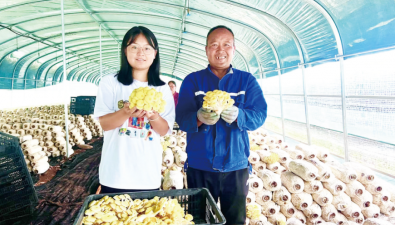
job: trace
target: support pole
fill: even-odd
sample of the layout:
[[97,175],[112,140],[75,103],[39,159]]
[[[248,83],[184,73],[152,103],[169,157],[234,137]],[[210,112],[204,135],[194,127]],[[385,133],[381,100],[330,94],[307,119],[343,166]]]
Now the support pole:
[[102,33],[101,35],[102,28],[101,30],[102,25],[100,22],[99,30],[99,34],[100,50],[100,77],[102,78],[103,73],[102,66]]
[[305,67],[306,66],[302,65],[300,67],[302,73],[303,89],[304,104],[305,108],[305,114],[307,137],[308,145],[311,145],[311,134],[310,130],[309,113],[308,106],[307,89],[306,80],[305,71]]
[[284,142],[286,138],[285,131],[284,114],[283,106],[282,91],[282,89],[281,74],[281,70],[279,68],[278,72],[279,82],[279,86],[280,102],[281,113],[282,127],[282,131]]
[[[62,81],[65,85],[65,77],[67,76],[66,59],[66,54],[65,37],[64,18],[64,0],[61,0],[61,13],[62,33],[62,40],[63,60],[63,76]],[[68,122],[68,105],[67,107],[68,101],[66,101],[64,105],[65,117],[65,121],[66,141],[66,157],[69,157],[69,141]],[[64,84],[64,88],[67,89],[67,88]]]
[[343,129],[344,141],[345,157],[345,161],[348,162],[350,161],[349,157],[348,146],[348,139],[347,122],[346,99],[345,77],[344,74],[344,59],[342,55],[339,59],[340,67],[341,87],[341,91],[342,111],[342,115]]

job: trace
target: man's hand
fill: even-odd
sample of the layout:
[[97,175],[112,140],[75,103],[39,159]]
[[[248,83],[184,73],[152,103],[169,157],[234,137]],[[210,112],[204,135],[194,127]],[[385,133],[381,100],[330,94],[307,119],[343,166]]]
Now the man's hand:
[[214,112],[207,112],[204,108],[200,108],[197,113],[198,120],[207,125],[214,125],[220,118],[221,117]]
[[237,107],[233,105],[233,106],[225,110],[221,113],[221,118],[225,121],[230,124],[234,122],[237,119],[239,111],[238,107]]
[[144,110],[140,110],[135,107],[134,107],[131,109],[129,108],[130,104],[131,103],[127,102],[125,104],[124,102],[124,106],[121,110],[130,117],[136,117],[141,118],[145,116],[146,112]]

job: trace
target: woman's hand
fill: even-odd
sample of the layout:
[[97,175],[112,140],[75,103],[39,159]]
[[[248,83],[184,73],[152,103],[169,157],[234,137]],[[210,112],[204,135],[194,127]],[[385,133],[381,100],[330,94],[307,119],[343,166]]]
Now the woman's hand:
[[145,117],[146,115],[147,119],[151,121],[151,120],[155,120],[159,118],[160,117],[158,112],[154,111],[150,112],[146,111]]
[[146,115],[146,111],[137,109],[138,108],[134,107],[131,109],[129,108],[130,104],[131,103],[128,102],[124,103],[124,107],[122,108],[123,112],[129,116],[129,117],[133,117],[142,118]]

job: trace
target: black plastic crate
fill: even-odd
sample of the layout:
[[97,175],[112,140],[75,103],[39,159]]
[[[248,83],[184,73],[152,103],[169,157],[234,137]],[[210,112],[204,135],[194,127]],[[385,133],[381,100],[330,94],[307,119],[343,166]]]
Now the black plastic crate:
[[11,194],[20,190],[29,188],[34,186],[33,185],[32,180],[27,176],[18,179],[11,182],[7,185],[3,185],[3,187],[0,187],[0,196],[7,194]]
[[34,210],[35,207],[32,205],[28,205],[23,207],[22,208],[4,215],[4,214],[0,216],[0,225],[7,225],[12,224],[16,222],[19,222],[20,225],[21,220],[25,219],[29,219],[33,214]]
[[21,156],[19,152],[15,151],[14,152],[6,154],[0,154],[0,167],[8,163],[13,162],[16,160],[18,160],[20,157]]
[[38,201],[37,196],[33,193],[35,193],[34,187],[33,186],[29,186],[25,188],[8,194],[1,197],[0,206],[0,211],[3,211],[4,209],[9,207],[9,205],[13,205],[20,201],[22,199],[27,199],[32,203],[34,203]]
[[17,137],[1,132],[0,133],[0,156],[4,154],[12,153],[18,150],[19,150],[20,146],[19,145],[19,140]]
[[125,194],[129,194],[132,199],[151,199],[156,196],[161,197],[176,198],[180,204],[188,214],[190,214],[194,217],[193,221],[196,225],[211,224],[225,224],[226,220],[208,190],[203,188],[204,189],[186,189],[163,191],[134,192],[132,193],[115,193],[107,194],[91,195],[86,198],[74,222],[74,225],[81,225],[85,210],[87,209],[88,205],[91,201],[100,199],[105,196],[109,196],[112,197],[116,195]]
[[7,185],[13,181],[23,178],[27,176],[30,176],[30,174],[25,172],[24,168],[19,168],[19,169],[10,173],[0,177],[0,188],[6,185]]
[[17,202],[10,204],[6,205],[8,206],[6,207],[0,211],[0,218],[2,217],[7,218],[11,218],[11,214],[13,214],[18,210],[25,209],[25,208],[34,206],[30,199],[26,198],[22,198],[17,201]]
[[94,113],[94,107],[92,106],[78,106],[74,108],[70,108],[70,113],[73,114],[85,115],[89,115]]
[[[26,164],[24,158],[19,157],[11,158],[11,157],[7,159],[10,160],[6,163],[1,164],[1,159],[0,162],[0,177],[7,174],[15,171],[20,169],[21,168],[26,166]],[[17,154],[13,154],[11,155],[15,155]]]
[[79,96],[76,98],[76,102],[79,103],[91,105],[95,106],[96,96]]

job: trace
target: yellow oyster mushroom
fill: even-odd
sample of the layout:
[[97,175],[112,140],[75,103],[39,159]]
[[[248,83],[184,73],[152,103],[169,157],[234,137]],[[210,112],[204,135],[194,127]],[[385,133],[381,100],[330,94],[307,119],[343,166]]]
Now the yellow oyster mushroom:
[[144,92],[139,91],[138,93],[137,91],[135,98],[139,100],[145,99],[144,98],[145,96]]
[[138,109],[143,109],[144,105],[144,101],[142,100],[138,100],[136,106]]

